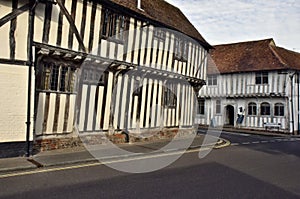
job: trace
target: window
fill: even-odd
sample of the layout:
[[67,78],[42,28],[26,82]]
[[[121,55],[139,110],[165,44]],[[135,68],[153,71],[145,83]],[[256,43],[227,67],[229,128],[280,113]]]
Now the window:
[[299,84],[300,79],[299,81],[299,79],[300,77],[298,72],[297,75],[296,73],[294,79],[295,77],[295,83]]
[[248,104],[248,115],[257,115],[257,107],[256,103],[251,102],[251,103]]
[[203,115],[205,114],[205,100],[203,99],[198,99],[198,114]]
[[207,78],[207,83],[209,86],[212,85],[217,85],[217,76],[215,75],[209,75]]
[[261,115],[270,115],[270,104],[265,102],[261,104]]
[[91,67],[86,67],[83,71],[83,82],[86,84],[91,84],[104,86],[107,79],[107,74],[109,73],[105,72],[107,71],[103,72],[100,70],[95,69],[97,68]]
[[176,106],[177,100],[176,96],[177,90],[177,84],[168,84],[168,85],[165,89],[164,101],[164,105],[170,108],[175,108]]
[[284,105],[281,103],[276,103],[274,107],[275,112],[274,113],[275,116],[284,116]]
[[179,38],[175,38],[175,58],[184,61],[182,60],[187,60],[188,56],[188,42],[184,40]]
[[62,64],[58,65],[54,63],[42,63],[45,65],[43,65],[40,89],[45,90],[57,91],[64,92],[74,92],[74,87],[76,75],[76,68],[73,66],[64,65]]
[[216,100],[216,114],[221,114],[221,100]]
[[124,41],[124,36],[123,34],[125,30],[127,30],[128,25],[128,21],[126,17],[122,15],[114,13],[108,9],[105,9],[104,13],[102,31],[102,36],[107,37],[115,37],[115,39]]
[[157,28],[155,29],[154,30],[154,38],[159,39],[157,40],[165,41],[166,37],[166,32],[164,30]]
[[268,84],[268,72],[259,72],[257,73],[256,74],[256,84]]

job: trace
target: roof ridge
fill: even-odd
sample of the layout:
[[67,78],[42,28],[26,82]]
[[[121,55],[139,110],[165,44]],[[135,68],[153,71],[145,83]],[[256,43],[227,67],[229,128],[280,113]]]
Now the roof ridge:
[[274,41],[273,38],[269,38],[267,39],[255,40],[249,41],[245,41],[239,42],[229,43],[221,44],[213,45],[213,47],[221,46],[234,45],[243,44],[250,43],[254,43],[261,42],[270,41],[268,42]]
[[278,47],[276,46],[269,45],[269,47],[274,55],[277,57],[280,62],[280,63],[284,65],[284,68],[285,66],[288,70],[289,66],[288,65],[282,56],[280,56],[280,54],[275,51],[277,50],[273,49]]

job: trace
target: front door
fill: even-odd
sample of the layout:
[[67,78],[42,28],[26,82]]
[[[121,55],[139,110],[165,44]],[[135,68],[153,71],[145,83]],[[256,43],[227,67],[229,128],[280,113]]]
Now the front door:
[[228,105],[227,107],[226,105],[226,118],[225,125],[235,126],[234,125],[234,107],[232,105]]

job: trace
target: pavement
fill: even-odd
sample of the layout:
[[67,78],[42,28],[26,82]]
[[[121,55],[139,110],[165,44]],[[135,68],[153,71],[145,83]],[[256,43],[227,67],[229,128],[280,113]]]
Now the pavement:
[[228,126],[225,126],[221,128],[216,128],[205,126],[199,126],[199,129],[197,129],[201,132],[206,132],[208,128],[211,130],[223,131],[237,133],[237,134],[242,133],[244,133],[252,135],[257,135],[275,137],[291,137],[289,136],[295,137],[299,137],[299,135],[293,135],[290,133],[284,132],[279,130],[279,131],[274,129],[272,130],[250,129],[240,128],[236,128]]
[[[0,158],[0,173],[11,173],[21,171],[29,170],[33,170],[39,168],[68,165],[97,162],[100,161],[94,157],[85,147],[76,147],[74,148],[62,149],[47,151],[40,152],[28,158],[26,157]],[[107,161],[112,160],[131,157],[140,156],[147,154],[150,154],[167,152],[168,150],[165,151],[159,150],[166,146],[170,143],[171,139],[166,139],[164,140],[160,140],[153,142],[139,142],[123,144],[118,144],[118,148],[119,147],[129,152],[131,152],[130,155],[117,155],[112,149],[112,153],[108,153],[110,149],[103,147],[97,151],[97,154],[107,154],[100,158]],[[228,146],[229,142],[226,140],[218,138],[212,139],[210,142],[203,145],[203,141],[205,136],[204,134],[198,134],[194,139],[189,149],[204,147],[211,147],[218,148]],[[169,149],[169,151],[184,150],[180,148],[176,148],[174,149]],[[184,141],[184,137],[180,139]]]
[[[99,160],[94,157],[85,147],[78,147],[74,148],[71,148],[40,152],[39,153],[28,158],[26,157],[0,158],[0,173],[10,173],[20,171],[29,170],[33,170],[42,167],[47,167],[67,165],[86,163],[98,162]],[[107,148],[100,149],[97,153],[100,154],[107,154],[106,156],[100,159],[110,160],[124,158],[134,156],[139,156],[151,153],[161,153],[167,151],[161,151],[160,149],[168,144],[172,139],[166,139],[153,142],[140,142],[124,144],[118,144],[119,147],[127,151],[132,152],[131,155],[121,156],[123,155],[112,155],[114,152],[110,154],[107,152]],[[190,145],[189,149],[204,147],[211,147],[218,149],[230,145],[230,142],[226,140],[221,138],[213,139],[208,143],[204,146],[203,142],[207,128],[203,127],[199,127],[199,132],[201,133],[196,136],[192,144]],[[258,135],[271,136],[292,136],[289,134],[285,134],[281,132],[257,131],[243,129],[229,128],[225,128],[221,129],[211,129],[214,130],[220,130],[233,132],[240,133],[245,133]],[[177,147],[177,149],[172,149],[169,151],[180,150],[184,150]]]

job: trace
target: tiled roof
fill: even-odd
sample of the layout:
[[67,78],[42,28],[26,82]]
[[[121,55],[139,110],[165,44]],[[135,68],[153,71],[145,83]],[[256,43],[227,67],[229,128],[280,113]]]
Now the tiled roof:
[[215,70],[212,70],[215,64],[220,73],[229,73],[259,71],[279,70],[288,69],[300,69],[300,53],[293,52],[276,46],[273,39],[267,39],[265,40],[253,41],[230,44],[218,45],[214,46],[214,48],[211,52],[212,61],[209,62],[208,73],[215,73]]
[[164,25],[171,28],[179,31],[191,37],[201,43],[206,49],[210,49],[212,47],[208,43],[201,35],[180,10],[176,7],[163,0],[141,0],[141,6],[143,10],[137,8],[137,0],[109,0],[111,1],[106,0],[106,2],[112,2],[118,5],[126,8],[131,10],[140,15]]

